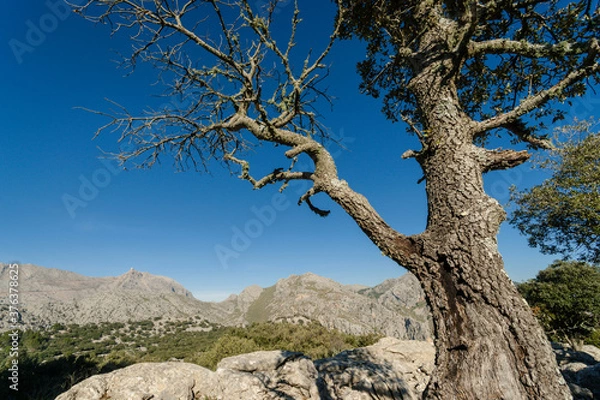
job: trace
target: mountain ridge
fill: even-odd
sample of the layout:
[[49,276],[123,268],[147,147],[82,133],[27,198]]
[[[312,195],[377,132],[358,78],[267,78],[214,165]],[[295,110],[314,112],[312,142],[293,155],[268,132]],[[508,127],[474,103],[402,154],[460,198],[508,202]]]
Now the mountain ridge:
[[[344,285],[311,272],[279,279],[274,285],[264,288],[252,285],[220,302],[206,302],[198,300],[184,287],[173,279],[131,269],[124,274],[114,277],[89,277],[72,272],[20,263],[20,309],[24,328],[39,328],[58,323],[92,323],[138,321],[149,319],[182,319],[192,316],[223,325],[242,326],[256,322],[283,321],[298,323],[317,321],[326,327],[352,334],[378,333],[403,339],[426,339],[432,336],[423,294],[415,277],[409,274],[387,280],[373,287],[358,285]],[[7,285],[9,277],[6,264],[0,264],[0,285]],[[0,330],[8,330],[8,321],[1,319]],[[8,307],[6,300],[1,300],[0,307]]]

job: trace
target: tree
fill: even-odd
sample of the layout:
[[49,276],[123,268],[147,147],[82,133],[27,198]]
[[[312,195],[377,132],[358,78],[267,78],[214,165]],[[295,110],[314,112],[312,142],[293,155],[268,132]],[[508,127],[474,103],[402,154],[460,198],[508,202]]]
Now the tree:
[[546,331],[553,340],[567,341],[572,343],[584,340],[590,336],[595,330],[600,329],[600,268],[583,262],[571,261],[556,261],[546,269],[539,272],[535,279],[519,284],[518,289],[536,313]]
[[522,192],[515,192],[513,198],[517,207],[509,221],[528,237],[529,244],[547,254],[562,254],[567,257],[577,254],[580,259],[595,263],[600,263],[600,134],[590,132],[591,122],[582,122],[577,125],[563,130],[570,138],[553,151],[553,156],[541,163],[541,167],[552,171],[552,176],[541,184]]
[[[560,110],[547,107],[551,101],[565,100],[586,92],[585,78],[599,76],[598,52],[599,14],[593,1],[489,0],[370,0],[336,0],[337,15],[323,51],[300,54],[297,35],[301,20],[297,2],[286,20],[274,0],[263,7],[247,0],[90,0],[74,9],[94,21],[111,22],[116,30],[133,29],[136,46],[130,61],[149,60],[171,81],[169,94],[180,97],[185,105],[135,116],[122,108],[104,128],[119,128],[122,142],[131,144],[133,149],[121,149],[118,156],[124,163],[136,159],[142,167],[152,166],[162,154],[172,154],[179,166],[207,167],[212,158],[241,169],[240,177],[257,189],[280,183],[284,188],[291,180],[306,180],[311,188],[298,199],[321,217],[330,213],[313,204],[313,196],[322,192],[340,206],[383,254],[418,276],[433,316],[437,350],[436,367],[424,396],[428,399],[570,399],[543,330],[504,271],[495,236],[506,214],[498,202],[483,191],[483,174],[516,166],[529,159],[528,150],[486,149],[486,138],[499,133],[535,148],[551,147],[538,117],[562,117]],[[325,60],[337,37],[354,36],[368,41],[367,60],[359,65],[363,90],[375,96],[384,95],[384,110],[390,118],[406,121],[421,142],[422,149],[405,152],[404,158],[413,158],[422,166],[428,199],[428,217],[426,231],[408,237],[389,226],[365,198],[338,175],[335,160],[324,144],[328,136],[312,107],[327,96],[319,85],[326,71]],[[280,147],[291,163],[255,179],[246,150],[268,142]],[[309,157],[312,167],[300,170],[296,161],[299,156]]]

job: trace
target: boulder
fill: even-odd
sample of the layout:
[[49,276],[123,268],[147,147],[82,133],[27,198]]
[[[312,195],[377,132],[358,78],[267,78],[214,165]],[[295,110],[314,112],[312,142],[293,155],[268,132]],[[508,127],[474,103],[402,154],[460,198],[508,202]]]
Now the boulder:
[[164,363],[140,363],[106,374],[93,376],[74,386],[68,391],[58,396],[55,400],[104,400],[108,399],[129,400],[190,400],[195,399],[194,394],[207,382],[212,382],[212,371],[194,364],[174,362],[166,362]]
[[367,400],[380,398],[410,400],[420,398],[429,380],[428,374],[432,371],[435,352],[432,344],[424,341],[401,341],[391,338],[383,338],[375,345],[343,352],[332,358],[321,360],[315,362],[323,383],[324,390],[331,399]]
[[[177,362],[136,364],[110,373],[92,377],[74,386],[68,391],[58,396],[56,400],[185,400],[189,399],[240,400],[415,400],[420,398],[428,382],[434,366],[435,350],[432,343],[424,341],[404,341],[393,338],[385,338],[371,346],[345,351],[331,358],[314,361],[301,353],[280,351],[263,351],[226,358],[219,363],[215,372],[196,365]],[[596,358],[598,349],[590,347],[581,352],[553,343],[559,366],[576,400],[600,399],[600,365]]]
[[561,371],[570,388],[575,400],[600,399],[600,351],[597,347],[588,345],[584,346],[578,351],[573,349],[568,346],[556,343],[552,344]]
[[580,352],[581,353],[587,354],[589,356],[593,358],[596,363],[600,363],[600,350],[599,348],[592,345],[585,345],[581,347]]
[[218,365],[211,384],[204,385],[199,394],[211,399],[226,400],[232,399],[257,400],[293,399],[320,399],[317,384],[318,373],[311,359],[300,353],[276,351],[262,351],[223,359]]
[[584,388],[589,389],[593,394],[595,399],[600,399],[600,363],[588,367],[578,372],[576,379],[577,379],[576,383],[580,386]]
[[315,362],[301,353],[277,351],[263,351],[226,358],[219,363],[215,372],[193,364],[172,362],[164,363],[144,363],[133,365],[110,373],[92,377],[74,386],[68,391],[58,396],[56,400],[104,400],[108,399],[137,400],[213,399],[218,400],[274,400],[278,399],[325,400],[343,399],[356,400],[376,398],[382,400],[417,399],[427,384],[428,375],[433,366],[434,349],[431,343],[384,338],[375,345],[340,353],[334,357]]

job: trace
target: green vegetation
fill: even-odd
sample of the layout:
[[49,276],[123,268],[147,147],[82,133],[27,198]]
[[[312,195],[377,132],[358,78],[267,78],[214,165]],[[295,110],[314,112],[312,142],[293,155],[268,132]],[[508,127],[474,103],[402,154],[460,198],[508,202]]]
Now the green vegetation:
[[[139,362],[159,362],[177,359],[198,364],[213,369],[222,358],[260,350],[279,350],[300,351],[314,358],[328,357],[346,349],[370,345],[378,339],[377,335],[354,336],[327,329],[317,323],[298,325],[286,323],[260,322],[245,328],[224,327],[198,319],[190,318],[182,321],[149,321],[78,325],[72,324],[68,325],[56,324],[43,331],[27,331],[19,333],[19,393],[14,399],[41,400],[52,399],[78,382],[93,375],[109,372]],[[10,344],[9,331],[0,335],[0,379],[6,383],[10,374]],[[12,399],[16,393],[9,390],[8,385],[0,385],[0,399]]]
[[374,334],[369,335],[357,336],[342,333],[336,330],[329,330],[315,322],[304,325],[299,325],[288,323],[255,323],[246,328],[230,328],[212,347],[209,351],[202,353],[192,361],[209,368],[214,369],[219,361],[226,357],[261,350],[284,350],[302,352],[314,359],[330,357],[344,350],[359,347],[367,346],[376,342],[381,337]]
[[253,302],[248,309],[247,314],[247,319],[252,322],[264,322],[268,320],[269,313],[266,309],[267,305],[271,303],[274,297],[275,292],[276,288],[274,285],[263,290],[259,296],[256,301]]
[[558,139],[562,139],[548,157],[538,160],[536,165],[552,173],[551,177],[541,184],[523,192],[513,192],[512,201],[517,205],[510,222],[528,237],[529,245],[541,248],[542,253],[563,255],[565,259],[576,258],[583,261],[557,261],[538,274],[536,278],[519,285],[519,290],[532,308],[551,340],[568,342],[576,346],[582,343],[600,345],[600,187],[600,133],[593,131],[595,121],[580,121],[575,126],[567,126],[557,131]]
[[600,267],[590,265],[584,262],[568,261],[556,261],[546,269],[539,272],[536,278],[518,285],[519,291],[529,303],[551,340],[568,342],[574,345],[585,343],[600,346]]
[[537,164],[550,172],[552,176],[541,184],[530,189],[513,195],[513,199],[517,207],[513,214],[510,222],[528,237],[529,245],[537,247],[545,254],[561,254],[567,257],[575,256],[581,260],[600,264],[600,133],[591,131],[593,126],[592,122],[581,122],[577,125],[564,127],[560,132],[561,136],[567,136],[567,140],[559,144],[550,157]]

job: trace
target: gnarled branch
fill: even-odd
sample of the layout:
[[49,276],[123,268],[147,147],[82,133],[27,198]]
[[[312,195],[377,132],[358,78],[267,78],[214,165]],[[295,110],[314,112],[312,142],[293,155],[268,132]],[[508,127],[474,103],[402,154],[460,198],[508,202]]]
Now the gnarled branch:
[[482,168],[483,172],[487,172],[496,170],[500,170],[512,168],[522,164],[528,160],[532,156],[525,150],[521,151],[507,150],[485,150],[485,157],[482,161]]

